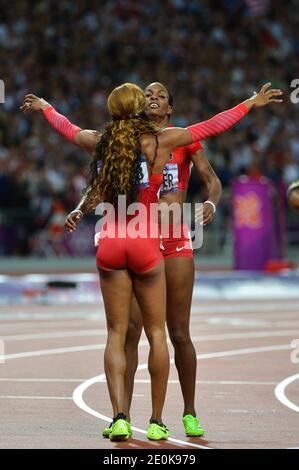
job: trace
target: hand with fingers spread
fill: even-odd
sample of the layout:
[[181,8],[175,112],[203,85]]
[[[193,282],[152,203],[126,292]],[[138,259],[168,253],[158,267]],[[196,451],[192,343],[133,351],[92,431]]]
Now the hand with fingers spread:
[[69,213],[67,217],[64,225],[67,232],[71,233],[75,230],[76,230],[77,223],[80,221],[83,216],[82,210],[76,209]]
[[262,86],[259,92],[254,92],[253,96],[249,99],[244,102],[245,105],[250,109],[254,107],[259,108],[267,105],[274,102],[279,103],[283,101],[281,97],[283,93],[281,89],[274,89],[270,88],[272,83],[268,82]]
[[22,106],[20,106],[20,110],[25,113],[29,112],[30,111],[43,111],[46,107],[51,106],[47,101],[42,98],[40,98],[33,94],[26,94]]

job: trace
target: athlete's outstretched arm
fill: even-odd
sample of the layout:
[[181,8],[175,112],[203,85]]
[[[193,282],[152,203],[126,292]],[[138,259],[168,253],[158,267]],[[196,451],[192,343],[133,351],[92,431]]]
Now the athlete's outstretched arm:
[[253,108],[262,107],[274,102],[282,102],[282,100],[277,97],[281,97],[282,93],[281,89],[270,89],[271,83],[266,83],[257,94],[256,91],[253,96],[235,107],[220,113],[208,120],[185,128],[167,128],[162,131],[159,138],[159,143],[163,146],[170,150],[178,146],[184,146],[192,143],[224,132],[235,124]]
[[64,116],[56,111],[52,105],[42,98],[40,98],[33,94],[29,94],[25,96],[22,106],[19,108],[25,113],[32,111],[41,111],[52,127],[68,140],[72,143],[92,154],[93,154],[100,136],[99,132],[92,130],[83,130],[79,127],[73,124]]

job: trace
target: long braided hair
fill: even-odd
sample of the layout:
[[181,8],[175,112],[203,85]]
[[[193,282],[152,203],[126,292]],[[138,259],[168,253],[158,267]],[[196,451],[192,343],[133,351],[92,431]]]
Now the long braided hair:
[[143,134],[152,134],[156,135],[162,130],[142,115],[145,103],[145,93],[136,85],[128,83],[114,89],[108,98],[108,108],[113,119],[107,125],[96,148],[96,153],[90,165],[90,172],[86,195],[85,207],[92,210],[101,201],[109,202],[116,206],[119,195],[125,195],[128,204],[137,200],[140,182],[143,177],[140,158],[141,153],[140,138]]

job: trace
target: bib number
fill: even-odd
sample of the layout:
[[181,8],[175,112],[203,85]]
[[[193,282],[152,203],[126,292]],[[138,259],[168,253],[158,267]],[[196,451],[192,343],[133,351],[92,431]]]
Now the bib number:
[[170,163],[165,165],[163,173],[164,176],[161,190],[161,194],[163,194],[169,192],[177,192],[179,188],[178,187],[179,180],[178,177],[178,167],[177,163],[171,164]]

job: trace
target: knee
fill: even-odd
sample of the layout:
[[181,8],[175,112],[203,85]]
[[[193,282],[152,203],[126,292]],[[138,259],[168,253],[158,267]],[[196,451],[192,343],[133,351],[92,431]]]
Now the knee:
[[109,326],[108,329],[108,341],[118,341],[122,342],[125,340],[126,334],[126,330],[123,328],[119,326],[115,325],[116,326]]
[[146,331],[146,335],[151,346],[154,345],[162,345],[164,342],[166,345],[166,333],[164,329],[160,329],[156,328],[158,329],[150,329]]
[[143,323],[130,320],[128,327],[128,329],[126,335],[126,348],[132,346],[136,347],[138,344],[141,335],[142,329],[142,324]]
[[178,347],[188,345],[186,344],[191,343],[191,340],[190,335],[188,330],[184,328],[175,328],[173,329],[169,329],[169,333],[170,339],[174,347]]

